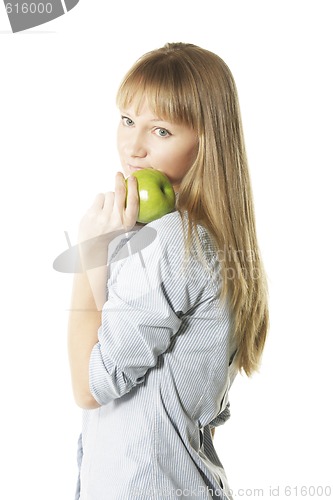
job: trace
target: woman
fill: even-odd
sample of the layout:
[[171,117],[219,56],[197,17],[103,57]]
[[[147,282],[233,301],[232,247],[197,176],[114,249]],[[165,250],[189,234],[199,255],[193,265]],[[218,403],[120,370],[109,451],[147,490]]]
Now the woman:
[[[248,376],[258,368],[268,328],[268,314],[265,276],[258,249],[251,191],[236,88],[230,70],[216,54],[190,44],[175,43],[149,53],[138,60],[124,78],[117,95],[117,102],[121,115],[118,133],[118,150],[128,189],[127,196],[124,174],[116,175],[115,191],[99,195],[80,223],[79,240],[92,243],[81,245],[82,272],[74,277],[72,308],[69,320],[69,352],[75,400],[84,410],[79,486],[77,496],[81,500],[101,500],[143,498],[232,498],[224,469],[214,448],[212,438],[214,428],[229,417],[228,393],[237,372],[243,370]],[[135,225],[139,204],[136,181],[132,173],[145,167],[160,170],[168,176],[176,193],[176,210],[140,228]],[[130,233],[115,245],[111,237],[121,231]],[[133,253],[123,250],[136,242],[140,250]],[[105,265],[91,270],[91,258]],[[152,229],[155,237],[149,240]]]

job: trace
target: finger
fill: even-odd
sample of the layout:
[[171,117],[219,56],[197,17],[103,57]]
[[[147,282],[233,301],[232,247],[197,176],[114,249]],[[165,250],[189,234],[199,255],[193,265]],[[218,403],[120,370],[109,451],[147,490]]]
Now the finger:
[[122,214],[125,208],[126,198],[126,187],[124,175],[120,172],[119,171],[116,175],[115,184],[115,200],[114,202],[118,210],[119,214]]
[[98,193],[95,198],[93,203],[90,208],[93,209],[103,209],[105,196],[104,193]]
[[137,179],[132,175],[127,178],[127,200],[125,212],[126,223],[130,225],[135,224],[137,217],[139,209],[139,199],[137,181]]
[[114,192],[109,192],[105,193],[105,194],[103,210],[104,211],[108,213],[111,213],[113,209],[114,204],[115,194]]

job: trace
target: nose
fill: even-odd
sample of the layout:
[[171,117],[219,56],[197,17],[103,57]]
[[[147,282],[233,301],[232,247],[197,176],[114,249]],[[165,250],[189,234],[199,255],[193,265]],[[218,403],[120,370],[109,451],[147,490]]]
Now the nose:
[[133,157],[137,157],[144,158],[147,154],[147,148],[144,139],[143,134],[132,130],[131,136],[129,139],[127,147],[129,156]]

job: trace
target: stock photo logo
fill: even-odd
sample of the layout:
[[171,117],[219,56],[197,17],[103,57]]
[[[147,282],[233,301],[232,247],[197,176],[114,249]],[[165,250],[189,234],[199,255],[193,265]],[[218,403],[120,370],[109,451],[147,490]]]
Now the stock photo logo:
[[74,8],[79,2],[79,0],[55,0],[15,1],[9,2],[8,0],[4,0],[4,4],[13,33],[22,31],[44,24],[57,18],[65,14]]
[[[68,248],[54,259],[53,266],[54,270],[64,273],[82,273],[80,254],[80,246],[83,251],[104,242],[109,242],[113,244],[109,246],[109,253],[111,251],[111,259],[110,264],[126,258],[137,253],[140,259],[142,267],[146,268],[141,251],[153,243],[157,235],[157,231],[153,228],[146,226],[143,231],[141,226],[135,226],[128,234],[121,230],[99,236],[83,242],[79,245],[72,246],[67,232],[65,232]],[[96,269],[105,263],[92,257],[92,260],[86,264],[86,270]],[[134,234],[137,237],[133,238]]]

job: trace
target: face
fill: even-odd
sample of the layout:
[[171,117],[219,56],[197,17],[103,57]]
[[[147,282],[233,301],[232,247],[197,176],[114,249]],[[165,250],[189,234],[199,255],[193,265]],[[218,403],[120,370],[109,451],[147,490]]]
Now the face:
[[117,143],[120,160],[126,177],[138,169],[151,168],[162,171],[170,180],[176,193],[183,178],[195,160],[198,148],[198,136],[192,129],[184,125],[174,124],[163,120],[155,116],[145,103],[136,115],[135,106],[121,111],[121,120],[118,128]]

